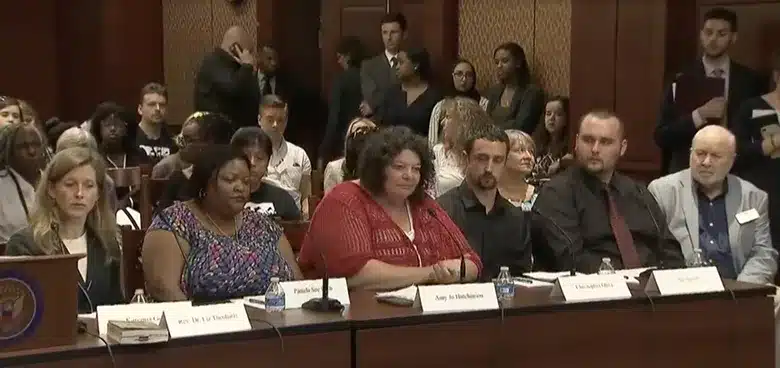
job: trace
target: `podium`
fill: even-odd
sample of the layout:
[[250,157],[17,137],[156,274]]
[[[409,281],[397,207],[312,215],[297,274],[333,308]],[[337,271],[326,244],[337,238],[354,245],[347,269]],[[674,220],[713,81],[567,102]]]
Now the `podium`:
[[78,293],[78,284],[80,280],[77,263],[85,254],[61,255],[0,257],[0,354],[13,351],[75,344],[77,335]]

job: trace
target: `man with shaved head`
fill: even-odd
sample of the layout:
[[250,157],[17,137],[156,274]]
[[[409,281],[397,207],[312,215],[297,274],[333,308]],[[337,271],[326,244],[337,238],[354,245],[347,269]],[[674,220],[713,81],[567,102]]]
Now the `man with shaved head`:
[[202,62],[196,77],[194,96],[195,110],[213,112],[223,114],[232,120],[232,128],[255,125],[259,107],[260,89],[257,80],[257,68],[254,53],[254,43],[244,29],[234,25],[226,31],[220,46],[206,56]]
[[778,253],[772,245],[769,228],[767,193],[748,182],[728,173],[733,165],[736,154],[736,141],[734,135],[723,126],[709,125],[699,130],[693,138],[689,161],[690,168],[655,180],[648,187],[665,213],[668,227],[680,243],[685,257],[690,260],[697,249],[701,250],[704,257],[716,266],[721,277],[762,284],[772,283],[776,274]]
[[533,208],[536,215],[533,219],[534,228],[542,230],[536,233],[543,238],[534,239],[535,267],[543,269],[560,271],[573,269],[587,273],[597,272],[604,258],[608,258],[615,269],[626,269],[655,266],[675,267],[684,265],[680,246],[669,231],[655,223],[663,224],[661,211],[646,188],[616,171],[617,163],[627,149],[628,143],[625,137],[623,123],[614,113],[607,111],[594,111],[585,115],[581,120],[575,141],[576,165],[555,176],[542,187]]

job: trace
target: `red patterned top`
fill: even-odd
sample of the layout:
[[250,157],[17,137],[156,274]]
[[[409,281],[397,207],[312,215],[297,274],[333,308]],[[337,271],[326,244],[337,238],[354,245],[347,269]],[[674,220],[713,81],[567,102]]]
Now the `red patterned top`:
[[[312,218],[309,230],[303,242],[298,263],[307,278],[316,278],[324,276],[322,255],[327,263],[329,277],[350,277],[358,273],[369,260],[373,259],[397,266],[422,267],[430,266],[442,260],[460,258],[461,252],[481,270],[482,266],[478,256],[471,248],[458,228],[436,202],[427,196],[422,203],[412,205],[410,210],[414,229],[414,241],[410,240],[404,232],[366,190],[354,182],[344,182],[333,188],[319,204]],[[432,216],[431,211],[435,213],[440,221]]]

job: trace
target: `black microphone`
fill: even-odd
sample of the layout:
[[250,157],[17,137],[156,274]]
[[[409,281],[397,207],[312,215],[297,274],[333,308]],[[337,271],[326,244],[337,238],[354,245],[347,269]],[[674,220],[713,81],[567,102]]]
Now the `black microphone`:
[[649,214],[654,225],[656,231],[657,241],[658,262],[658,269],[663,268],[663,260],[660,256],[662,252],[663,235],[664,235],[658,222],[652,210],[652,208],[649,202],[648,197],[653,198],[652,193],[641,185],[636,183],[638,194],[646,210]]
[[329,292],[329,279],[326,260],[323,252],[320,251],[319,254],[323,263],[324,273],[322,280],[322,296],[319,298],[314,298],[302,304],[302,309],[317,312],[340,312],[345,308],[340,301],[336,299],[329,298],[328,294]]
[[[53,222],[51,225],[51,229],[54,234],[60,248],[63,254],[70,254],[66,247],[64,242],[59,233],[59,224]],[[88,292],[83,286],[81,282],[77,282],[80,292],[84,295],[90,309],[89,313],[94,313],[95,311],[94,305]],[[79,326],[77,331],[82,331],[81,326]],[[87,287],[91,286],[91,282],[89,286]]]
[[429,213],[438,223],[445,231],[448,235],[453,243],[457,248],[460,254],[460,266],[459,283],[464,283],[465,281],[466,268],[465,261],[465,255],[463,251],[458,247],[458,243],[450,232],[444,224],[439,218],[436,213],[434,209],[428,208]]
[[542,214],[535,206],[531,208],[532,213],[537,215],[549,223],[552,224],[555,229],[563,235],[568,244],[567,249],[571,263],[570,268],[570,276],[576,276],[576,259],[574,255],[573,250],[574,244],[572,240],[569,236],[558,223],[551,218]]

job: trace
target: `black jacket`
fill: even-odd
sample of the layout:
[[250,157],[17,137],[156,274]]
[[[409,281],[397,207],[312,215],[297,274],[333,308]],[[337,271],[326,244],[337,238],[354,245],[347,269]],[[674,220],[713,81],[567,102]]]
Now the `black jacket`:
[[234,128],[249,126],[256,126],[260,99],[259,83],[256,73],[250,65],[240,64],[228,53],[220,48],[218,48],[204,58],[196,77],[194,96],[194,103],[196,111],[204,111],[221,113],[231,119]]

